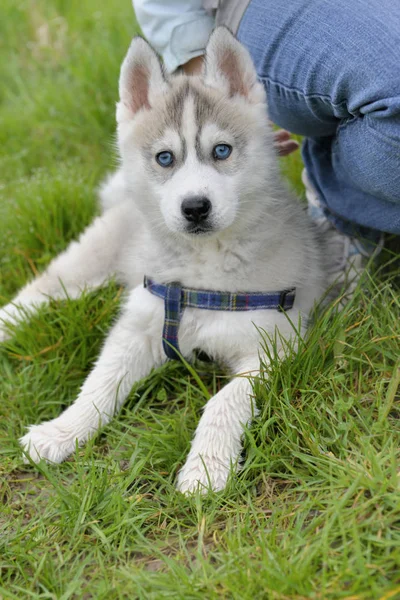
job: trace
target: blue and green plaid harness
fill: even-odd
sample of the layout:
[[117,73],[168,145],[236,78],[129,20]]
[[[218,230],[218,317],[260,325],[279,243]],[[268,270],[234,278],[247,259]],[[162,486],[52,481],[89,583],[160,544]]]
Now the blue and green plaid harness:
[[184,308],[189,307],[210,310],[239,311],[274,309],[280,311],[286,311],[292,308],[295,300],[295,288],[285,290],[278,292],[269,292],[237,293],[213,291],[185,288],[178,283],[158,284],[146,276],[143,285],[154,295],[163,299],[165,312],[162,339],[163,348],[167,357],[171,359],[178,359],[180,351],[178,341],[179,326]]

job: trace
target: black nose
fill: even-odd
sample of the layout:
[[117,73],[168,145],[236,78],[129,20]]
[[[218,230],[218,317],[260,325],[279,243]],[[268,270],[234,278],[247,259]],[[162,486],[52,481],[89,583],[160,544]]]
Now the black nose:
[[181,207],[182,213],[188,222],[199,223],[206,220],[211,211],[212,206],[210,200],[206,197],[198,196],[194,196],[183,200]]

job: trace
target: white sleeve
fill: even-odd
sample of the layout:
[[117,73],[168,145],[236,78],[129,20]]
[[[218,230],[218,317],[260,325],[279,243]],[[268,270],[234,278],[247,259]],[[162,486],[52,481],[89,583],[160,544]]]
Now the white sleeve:
[[214,26],[214,19],[204,11],[202,0],[132,0],[137,20],[144,35],[152,45],[163,58],[167,70],[171,72],[192,58],[203,54],[210,34]]

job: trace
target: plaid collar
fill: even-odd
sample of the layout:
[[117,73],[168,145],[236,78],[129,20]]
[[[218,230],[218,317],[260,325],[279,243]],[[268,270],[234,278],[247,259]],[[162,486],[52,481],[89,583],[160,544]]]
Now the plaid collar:
[[182,287],[180,283],[158,284],[151,279],[145,276],[144,281],[144,287],[148,289],[150,293],[163,299],[165,312],[162,340],[164,352],[168,358],[177,359],[180,353],[178,341],[179,326],[184,308],[189,307],[210,310],[241,311],[273,309],[280,311],[286,311],[292,308],[295,300],[295,288],[274,292],[268,292],[236,293],[193,289]]

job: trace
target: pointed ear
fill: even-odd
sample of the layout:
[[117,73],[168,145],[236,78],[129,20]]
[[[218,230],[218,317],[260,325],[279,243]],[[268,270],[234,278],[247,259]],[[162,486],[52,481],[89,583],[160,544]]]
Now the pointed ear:
[[156,53],[150,45],[142,37],[135,37],[132,42],[121,67],[119,83],[119,89],[120,101],[117,105],[117,121],[119,122],[131,119],[136,113],[142,109],[149,109],[157,95],[161,94],[167,89],[167,82],[163,67]]
[[204,78],[206,84],[223,90],[231,96],[238,95],[242,96],[252,103],[266,102],[265,92],[263,86],[258,82],[255,68],[249,53],[245,47],[239,42],[227,28],[223,27],[217,27],[211,35],[206,48],[206,56]]

